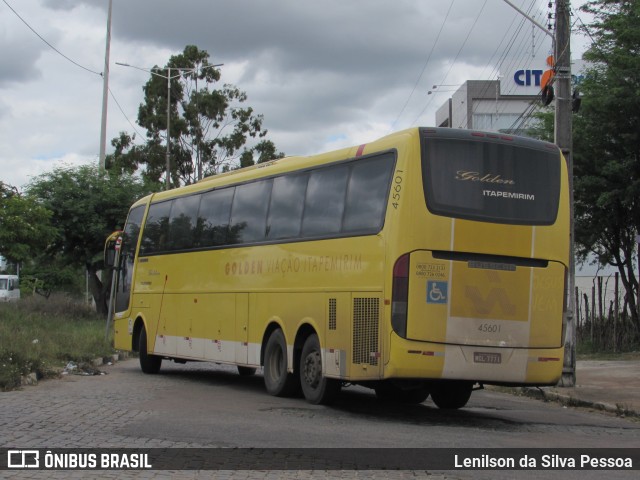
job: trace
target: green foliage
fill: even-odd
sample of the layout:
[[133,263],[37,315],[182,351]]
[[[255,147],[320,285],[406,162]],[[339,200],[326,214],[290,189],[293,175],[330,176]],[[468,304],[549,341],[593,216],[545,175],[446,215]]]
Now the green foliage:
[[23,196],[15,188],[0,182],[0,236],[0,254],[12,262],[21,263],[31,258],[38,252],[44,249],[56,239],[57,232],[50,222],[52,212],[39,204],[35,199]]
[[50,172],[42,174],[31,181],[27,188],[28,197],[51,212],[51,223],[56,226],[57,234],[51,238],[42,254],[27,271],[35,277],[45,282],[45,288],[54,290],[69,282],[61,281],[64,277],[86,269],[89,274],[89,287],[96,303],[98,311],[106,311],[106,286],[96,274],[102,267],[102,254],[106,237],[115,230],[123,227],[129,207],[138,198],[149,192],[148,188],[137,178],[128,174],[110,175],[100,171],[97,165],[84,165],[79,167],[69,168],[57,168]]
[[93,258],[97,252],[101,251],[107,235],[119,227],[123,226],[128,209],[133,202],[145,192],[139,182],[131,175],[111,176],[101,173],[96,165],[85,165],[74,168],[58,168],[34,178],[27,187],[28,194],[52,212],[52,221],[60,232],[49,245],[48,252],[64,255],[72,265],[82,266],[93,263]]
[[554,135],[555,113],[553,109],[548,106],[532,115],[536,120],[528,130],[526,134],[531,137],[553,143],[554,141]]
[[55,296],[47,300],[38,297],[26,298],[11,304],[0,304],[0,380],[0,391],[13,389],[20,385],[20,377],[33,372],[39,378],[57,376],[69,361],[80,362],[89,361],[97,357],[110,355],[113,351],[110,340],[106,340],[104,319],[99,317],[87,307],[62,296]]
[[583,9],[596,16],[590,28],[591,36],[595,41],[583,57],[591,63],[581,87],[584,95],[580,113],[574,120],[574,153],[576,237],[578,244],[578,252],[583,258],[591,252],[596,254],[600,262],[618,267],[636,326],[640,327],[634,295],[638,283],[633,266],[635,236],[640,230],[640,4],[636,1],[597,0],[588,3]]
[[[229,83],[214,89],[214,84],[220,80],[220,71],[209,62],[209,53],[190,44],[181,54],[172,56],[164,68],[155,67],[152,74],[143,88],[145,99],[138,112],[138,124],[147,130],[147,140],[145,145],[135,145],[135,137],[123,132],[111,142],[116,151],[107,160],[110,168],[119,172],[133,172],[142,167],[141,175],[150,183],[162,184],[166,168],[167,106],[170,113],[169,122],[171,185],[190,184],[206,176],[234,168],[239,163],[243,166],[251,165],[258,161],[265,161],[284,156],[271,141],[264,139],[268,131],[262,128],[263,116],[254,113],[252,108],[244,105],[247,99],[247,94]],[[167,86],[169,82],[171,95],[168,102]]]

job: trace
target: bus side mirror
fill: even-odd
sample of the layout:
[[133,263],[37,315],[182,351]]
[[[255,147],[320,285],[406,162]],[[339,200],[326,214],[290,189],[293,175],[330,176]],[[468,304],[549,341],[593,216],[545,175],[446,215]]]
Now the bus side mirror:
[[116,251],[120,249],[120,247],[122,240],[122,231],[117,230],[106,238],[104,249],[104,261],[105,267],[110,268],[114,268],[116,261]]

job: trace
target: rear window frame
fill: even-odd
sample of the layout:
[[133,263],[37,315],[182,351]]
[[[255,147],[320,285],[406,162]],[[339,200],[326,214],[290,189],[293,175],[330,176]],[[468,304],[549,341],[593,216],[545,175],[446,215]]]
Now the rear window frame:
[[[420,135],[421,145],[421,173],[425,204],[429,212],[436,215],[467,220],[501,224],[537,226],[547,226],[555,224],[558,218],[562,185],[562,158],[558,147],[549,143],[525,137],[509,136],[491,133],[472,132],[467,130],[446,132],[440,129],[423,130]],[[556,190],[551,192],[554,197],[549,202],[553,207],[552,214],[543,219],[538,216],[518,217],[520,218],[506,217],[489,213],[484,210],[480,213],[471,212],[467,209],[439,203],[434,198],[434,193],[431,189],[429,180],[431,167],[428,156],[428,144],[441,141],[479,143],[489,143],[526,150],[539,152],[553,156],[557,159],[556,168],[557,172],[555,185],[550,186]]]

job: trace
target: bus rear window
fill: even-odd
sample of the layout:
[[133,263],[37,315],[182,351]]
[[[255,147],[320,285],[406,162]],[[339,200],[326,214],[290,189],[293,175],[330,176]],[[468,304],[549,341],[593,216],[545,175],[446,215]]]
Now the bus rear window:
[[547,144],[530,139],[514,138],[508,141],[471,136],[467,131],[465,136],[455,133],[449,138],[422,136],[422,172],[425,197],[429,211],[435,214],[480,221],[533,225],[551,225],[557,218],[560,190],[560,155],[558,150],[549,148]]

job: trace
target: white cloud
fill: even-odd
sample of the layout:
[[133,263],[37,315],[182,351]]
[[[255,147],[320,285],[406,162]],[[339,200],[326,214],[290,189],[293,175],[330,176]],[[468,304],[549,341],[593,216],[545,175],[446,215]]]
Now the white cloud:
[[[446,92],[427,96],[433,84],[452,84],[495,76],[499,57],[509,49],[514,62],[526,56],[532,39],[529,25],[512,38],[523,19],[505,3],[495,0],[486,3],[475,0],[456,0],[441,34],[437,36],[451,2],[447,1],[328,0],[324,2],[276,0],[158,2],[153,0],[113,1],[113,12],[110,87],[129,120],[135,122],[147,73],[115,65],[116,61],[144,67],[163,64],[190,43],[210,52],[213,63],[224,63],[222,81],[232,83],[248,93],[248,104],[265,117],[264,124],[278,148],[288,154],[308,154],[370,141],[390,131],[416,124],[433,125],[435,110],[447,99]],[[3,52],[0,80],[0,181],[22,187],[31,176],[49,170],[63,160],[74,164],[95,161],[99,150],[102,78],[77,67],[46,46],[4,4],[0,2],[0,47]],[[107,0],[7,0],[37,32],[75,62],[98,72],[103,70]],[[111,97],[109,102],[107,139],[113,139],[121,131],[134,131]],[[546,15],[547,1],[517,0],[518,5]]]

